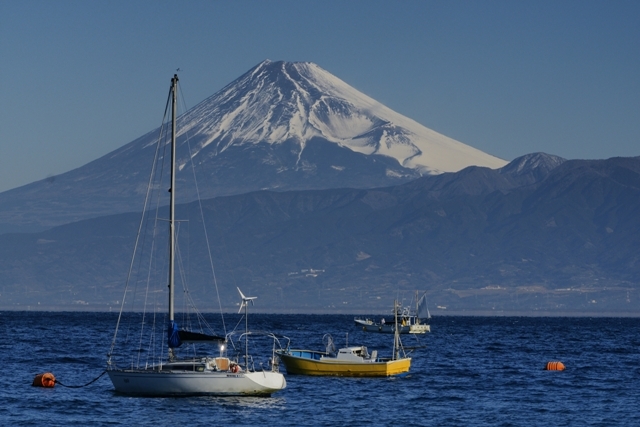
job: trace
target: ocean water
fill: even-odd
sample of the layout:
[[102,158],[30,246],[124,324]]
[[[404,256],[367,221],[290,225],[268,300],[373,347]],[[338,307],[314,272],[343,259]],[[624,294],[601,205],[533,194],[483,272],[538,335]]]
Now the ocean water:
[[[45,389],[31,386],[35,374],[51,371],[64,385],[84,385],[102,373],[115,324],[115,315],[107,313],[68,313],[2,312],[0,318],[4,338],[0,346],[2,373],[0,377],[0,426],[25,426],[37,425],[92,426],[114,425],[149,426],[180,425],[289,425],[341,426],[353,424],[371,426],[409,425],[426,426],[640,426],[640,319],[617,318],[443,317],[432,318],[432,332],[417,339],[403,335],[404,346],[426,345],[413,351],[411,372],[408,376],[388,379],[321,378],[287,375],[287,388],[269,398],[233,397],[142,398],[117,395],[106,375],[86,387]],[[331,333],[337,345],[362,343],[384,355],[390,355],[392,336],[361,332],[353,323],[353,315],[273,315],[255,314],[249,319],[255,329],[267,329],[290,337],[293,348],[322,349],[322,335]],[[566,371],[544,371],[547,361],[563,361]]]

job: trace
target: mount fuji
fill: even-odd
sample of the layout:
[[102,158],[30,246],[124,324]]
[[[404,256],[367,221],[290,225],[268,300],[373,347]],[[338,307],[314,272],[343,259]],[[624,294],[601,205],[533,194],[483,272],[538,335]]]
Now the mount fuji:
[[[198,139],[199,150],[209,149],[209,155],[219,155],[232,146],[248,146],[266,143],[273,147],[290,140],[295,148],[295,163],[284,167],[304,170],[302,158],[309,141],[318,138],[363,155],[385,156],[396,161],[405,171],[389,170],[385,173],[390,176],[454,172],[471,165],[495,168],[504,166],[506,162],[433,131],[397,113],[358,91],[313,63],[268,62],[268,59],[216,94],[183,115],[183,133],[188,132]],[[343,169],[336,164],[337,171]]]
[[[239,194],[266,189],[278,191],[341,188],[370,188],[401,184],[423,176],[457,171],[472,165],[496,169],[505,166],[507,162],[433,131],[375,101],[312,62],[272,62],[267,59],[178,118],[178,186],[190,179],[192,171],[186,167],[190,158],[197,166],[200,198]],[[140,210],[159,130],[156,129],[112,152],[77,169],[1,193],[0,198],[0,231],[36,231],[71,222],[104,215]],[[196,194],[181,186],[182,202],[194,201]]]

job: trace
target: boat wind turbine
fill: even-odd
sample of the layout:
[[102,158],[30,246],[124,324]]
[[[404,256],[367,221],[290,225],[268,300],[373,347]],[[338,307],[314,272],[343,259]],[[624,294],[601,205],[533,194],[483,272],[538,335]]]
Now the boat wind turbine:
[[245,318],[245,369],[249,369],[248,345],[248,337],[249,333],[248,328],[248,303],[251,302],[251,305],[254,305],[254,301],[258,297],[246,297],[238,287],[237,288],[239,293],[242,301],[239,309],[238,314],[241,312],[244,306],[245,312],[244,316]]
[[241,297],[242,301],[239,309],[238,314],[241,312],[243,307],[245,308],[245,317],[246,315],[246,308],[248,304],[249,300],[253,306],[254,304],[254,300],[258,298],[256,297],[247,297],[243,294],[239,288],[238,286],[237,289]]

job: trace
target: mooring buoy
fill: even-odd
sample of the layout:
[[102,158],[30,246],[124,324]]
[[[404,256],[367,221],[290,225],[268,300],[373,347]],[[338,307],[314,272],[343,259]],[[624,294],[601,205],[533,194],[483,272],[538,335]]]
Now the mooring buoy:
[[565,370],[565,366],[562,362],[558,361],[552,361],[548,362],[545,368],[545,370],[556,371],[560,371]]
[[44,373],[42,374],[38,374],[34,379],[32,385],[33,386],[49,388],[53,388],[54,387],[56,382],[55,377],[52,373]]

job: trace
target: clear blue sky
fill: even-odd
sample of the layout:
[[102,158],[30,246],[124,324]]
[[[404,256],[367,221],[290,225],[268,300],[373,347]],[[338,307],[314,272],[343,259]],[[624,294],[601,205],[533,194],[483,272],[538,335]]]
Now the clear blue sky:
[[590,159],[640,155],[640,1],[382,1],[366,0],[278,1],[137,1],[1,0],[0,5],[0,75],[2,82],[0,113],[0,192],[79,167],[129,142],[160,124],[171,75],[178,67],[188,108],[208,97],[264,59],[314,62],[359,90],[429,128],[506,160],[528,153],[541,151],[572,159]]

